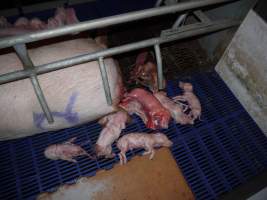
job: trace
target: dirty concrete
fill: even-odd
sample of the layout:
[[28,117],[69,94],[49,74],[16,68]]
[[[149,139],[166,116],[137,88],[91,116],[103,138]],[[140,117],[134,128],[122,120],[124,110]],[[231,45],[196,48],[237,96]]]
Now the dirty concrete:
[[267,39],[267,25],[252,9],[238,30],[223,56],[217,65],[216,70],[220,75],[242,104],[266,135],[267,133],[267,122],[266,124],[267,116],[267,57],[266,59],[267,51],[266,47]]
[[153,160],[149,160],[147,156],[137,156],[130,160],[127,164],[122,166],[118,164],[113,167],[113,169],[106,171],[101,171],[97,172],[96,176],[87,178],[85,177],[79,179],[76,184],[61,186],[55,193],[43,193],[36,199],[43,200],[69,200],[73,199],[78,200],[107,200],[105,199],[114,200],[165,200],[193,200],[194,197],[182,174],[170,152],[168,148],[162,148],[157,150]]

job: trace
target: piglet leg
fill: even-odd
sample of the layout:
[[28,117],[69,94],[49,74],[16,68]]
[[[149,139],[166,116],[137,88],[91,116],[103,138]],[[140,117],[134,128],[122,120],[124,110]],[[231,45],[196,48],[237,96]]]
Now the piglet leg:
[[67,157],[62,157],[62,160],[69,161],[70,162],[77,163],[77,161],[75,159]]
[[113,153],[111,153],[107,155],[106,154],[105,158],[114,158],[115,156],[115,154]]
[[185,96],[179,95],[172,98],[174,101],[185,101],[187,100],[183,97]]
[[126,152],[121,152],[119,153],[120,161],[121,166],[122,165],[127,163],[127,159],[125,153]]
[[149,157],[150,160],[152,160],[155,154],[155,150],[153,148],[149,151],[151,151],[151,153]]
[[143,157],[145,155],[151,154],[151,149],[147,148],[146,148],[144,152],[142,153]]

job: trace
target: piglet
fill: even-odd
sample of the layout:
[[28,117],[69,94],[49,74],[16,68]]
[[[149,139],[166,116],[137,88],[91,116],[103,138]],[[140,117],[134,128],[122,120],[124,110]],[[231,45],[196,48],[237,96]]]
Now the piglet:
[[59,159],[68,161],[76,163],[77,161],[72,157],[80,156],[84,155],[90,157],[88,158],[95,159],[90,155],[81,147],[72,143],[75,141],[76,137],[74,137],[63,143],[59,144],[54,144],[47,147],[44,152],[45,157],[52,160],[59,160]]
[[171,114],[176,123],[179,123],[183,125],[188,124],[192,124],[194,123],[191,117],[183,112],[183,107],[173,101],[169,98],[167,97],[165,92],[158,92],[153,95],[161,102],[161,103]]
[[147,127],[153,129],[168,128],[168,125],[171,118],[170,112],[165,108],[162,105],[150,92],[144,91],[146,90],[139,88],[135,88],[137,89],[133,89],[130,93],[126,94],[126,98],[122,100],[122,105],[126,105],[133,100],[137,100],[142,106],[148,118],[148,120],[146,124]]
[[112,151],[112,146],[113,142],[119,138],[121,131],[125,128],[126,124],[126,122],[130,120],[129,115],[124,111],[118,111],[118,112],[110,114],[104,117],[97,122],[103,126],[103,128],[97,141],[95,147],[95,151],[97,156],[104,156],[107,158],[111,158],[115,156],[115,155]]
[[118,140],[117,145],[118,149],[120,149],[119,157],[120,159],[120,164],[122,165],[127,163],[127,159],[125,153],[129,150],[131,150],[137,148],[144,148],[145,150],[146,151],[142,154],[145,155],[150,154],[149,159],[153,159],[155,152],[154,147],[168,147],[172,146],[173,143],[167,138],[167,136],[162,133],[156,133],[152,134],[144,133],[132,133],[125,135]]
[[[149,88],[153,93],[158,91],[159,89],[158,84],[157,71],[157,67],[154,61],[153,55],[151,53],[147,52],[142,52],[137,56],[135,65],[132,71],[131,70],[130,82],[133,81]],[[164,79],[164,88],[166,84]]]
[[121,103],[119,104],[119,108],[120,107],[128,112],[128,114],[133,115],[131,114],[135,114],[137,115],[141,118],[145,125],[147,123],[148,119],[146,113],[145,113],[142,105],[136,100],[130,100],[132,101],[127,101],[129,102],[125,104]]
[[200,102],[197,97],[193,92],[193,87],[191,83],[189,83],[179,82],[179,87],[184,91],[183,95],[180,95],[173,97],[174,102],[175,101],[185,101],[188,103],[189,107],[191,110],[189,114],[193,120],[198,119],[196,118],[200,119],[201,113],[201,106]]

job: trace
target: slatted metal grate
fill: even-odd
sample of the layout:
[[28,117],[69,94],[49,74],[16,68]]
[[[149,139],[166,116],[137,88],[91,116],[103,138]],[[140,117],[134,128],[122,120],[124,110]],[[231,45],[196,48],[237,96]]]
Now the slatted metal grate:
[[[216,73],[197,73],[189,79],[194,84],[195,91],[203,106],[203,110],[202,121],[198,121],[194,126],[186,126],[176,125],[172,120],[169,129],[162,131],[175,143],[171,149],[174,158],[177,162],[197,199],[207,200],[216,198],[221,194],[231,190],[236,186],[245,182],[250,178],[260,173],[267,168],[267,137],[264,135]],[[43,151],[49,144],[61,142],[75,136],[79,137],[75,143],[79,144],[85,141],[89,141],[84,147],[88,152],[92,151],[92,146],[96,141],[101,128],[95,121],[84,125],[58,131],[55,133],[45,133],[26,138],[9,141],[0,142],[0,199],[34,199],[39,192],[46,191],[54,191],[57,186],[64,183],[74,183],[76,179],[82,176],[94,176],[97,170],[102,169],[110,169],[113,165],[119,161],[117,157],[113,159],[99,159],[95,161],[89,159],[85,157],[79,157],[77,165],[64,161],[53,161],[46,159],[43,155]],[[145,127],[140,118],[134,115],[132,124],[129,124],[122,134],[137,131],[141,131],[152,132]],[[178,80],[168,82],[167,92],[169,96],[174,96],[181,92],[178,87]],[[139,149],[127,152],[128,159],[144,151]],[[114,143],[113,150],[117,153],[119,152]]]

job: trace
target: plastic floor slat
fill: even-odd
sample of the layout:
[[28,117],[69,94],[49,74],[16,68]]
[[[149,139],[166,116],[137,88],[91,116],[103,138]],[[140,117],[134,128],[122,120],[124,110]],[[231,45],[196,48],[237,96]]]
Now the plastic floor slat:
[[[188,125],[179,125],[171,121],[168,129],[162,131],[175,143],[171,149],[174,158],[181,169],[188,183],[198,200],[211,200],[241,184],[263,171],[267,169],[267,141],[266,137],[220,78],[215,72],[195,74],[189,81],[193,83],[195,91],[201,102],[203,108],[202,121],[197,121],[194,126]],[[101,130],[101,126],[95,121],[80,126],[53,132],[44,133],[21,139],[0,142],[0,169],[1,173],[0,180],[0,199],[35,199],[40,192],[49,191],[53,191],[61,184],[67,183],[72,184],[77,179],[82,176],[94,176],[99,169],[111,169],[115,163],[119,162],[118,156],[112,159],[103,159],[91,160],[86,157],[77,157],[78,164],[71,163],[64,161],[54,161],[46,159],[43,154],[44,149],[50,144],[62,142],[73,137],[77,137],[76,144],[86,143],[82,146],[90,153],[92,150],[92,146],[96,141]],[[126,129],[122,131],[122,135],[132,132],[152,132],[152,130],[146,128],[141,119],[133,114],[133,119],[131,123],[127,125]],[[182,93],[178,86],[179,80],[168,81],[167,91],[168,95],[174,96]],[[136,149],[126,153],[129,160],[134,156],[139,155],[144,151],[140,149]],[[118,154],[119,151],[115,144],[113,144],[113,151]]]

